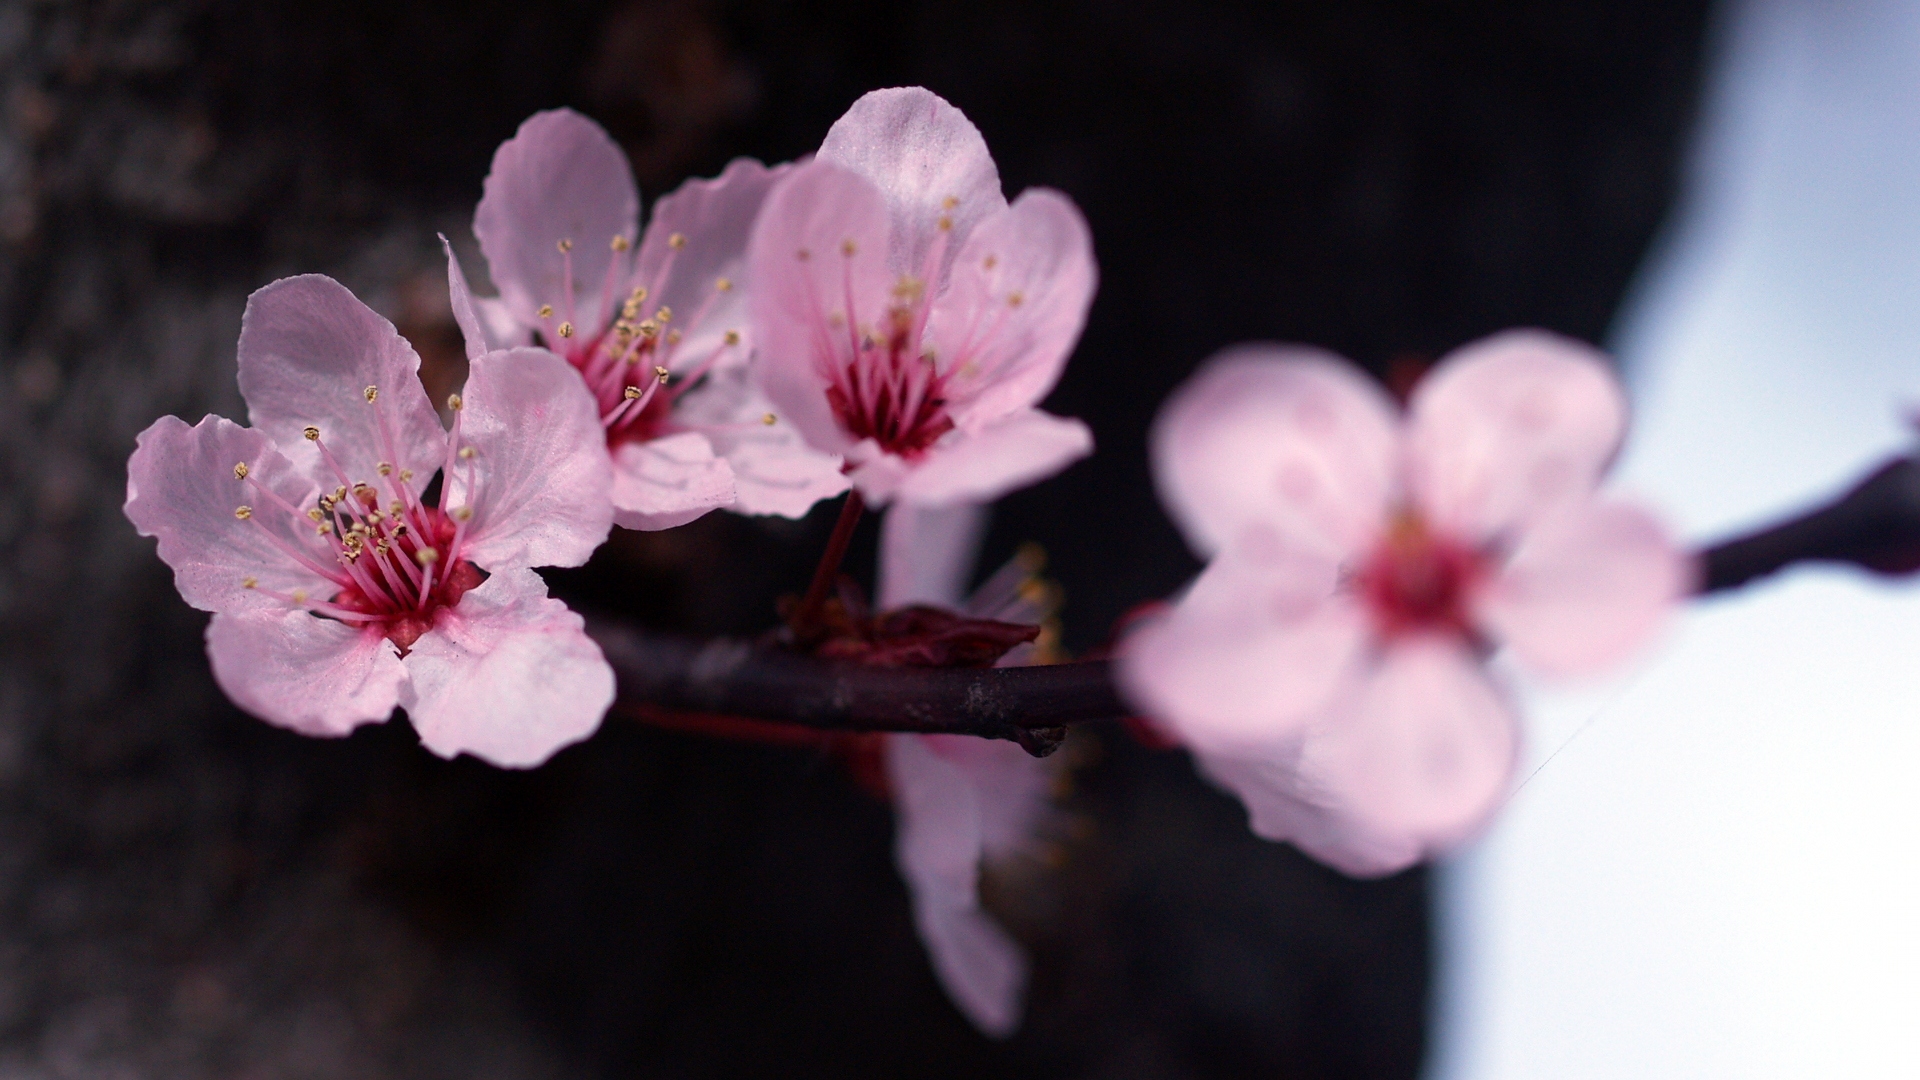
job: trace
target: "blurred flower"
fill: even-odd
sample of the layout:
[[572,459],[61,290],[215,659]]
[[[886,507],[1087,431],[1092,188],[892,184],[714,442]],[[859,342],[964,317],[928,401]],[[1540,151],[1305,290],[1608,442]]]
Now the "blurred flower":
[[[252,294],[245,312],[239,346],[239,381],[254,427],[211,416],[192,427],[165,416],[142,433],[129,464],[126,513],[143,535],[154,536],[186,602],[214,614],[206,635],[215,677],[235,703],[272,723],[311,735],[337,736],[405,707],[425,746],[444,757],[467,752],[501,766],[531,766],[593,731],[613,697],[612,672],[578,616],[550,597],[532,566],[582,564],[608,534],[610,476],[591,402],[566,364],[542,349],[518,348],[476,356],[465,392],[451,400],[452,428],[444,431],[417,378],[419,358],[392,326],[328,277],[309,275],[280,280]],[[445,467],[437,506],[423,500],[436,470]]]
[[448,255],[454,310],[472,356],[497,347],[538,342],[562,356],[579,372],[597,403],[614,472],[615,524],[633,529],[662,529],[685,523],[721,506],[745,513],[800,517],[818,500],[846,490],[838,458],[814,450],[774,413],[746,374],[753,343],[746,322],[742,259],[750,227],[769,188],[787,169],[738,158],[714,180],[691,180],[656,203],[651,227],[640,237],[638,195],[624,154],[592,120],[565,109],[535,114],[497,151],[473,223],[500,297],[473,298],[449,246]]
[[750,301],[763,386],[812,445],[844,457],[854,486],[876,506],[894,499],[924,505],[987,500],[1053,473],[1092,450],[1086,426],[1033,408],[1053,386],[1081,329],[1096,275],[1086,223],[1069,200],[1055,191],[1032,189],[1007,205],[992,158],[977,130],[958,110],[924,89],[874,91],[861,98],[831,129],[815,160],[797,167],[777,184],[752,234],[748,259],[756,285]]
[[[1048,808],[1048,794],[1061,767],[1059,757],[1034,758],[1014,743],[963,736],[893,734],[885,736],[885,770],[897,813],[896,860],[912,891],[916,924],[940,981],[953,1001],[983,1033],[996,1037],[1008,1036],[1019,1026],[1030,962],[1021,946],[979,905],[981,865],[1031,850]],[[880,601],[883,609],[916,603],[954,606],[972,564],[985,508],[964,504],[932,510],[899,504],[888,511],[881,533]],[[1015,562],[993,575],[962,607],[966,616],[1015,623],[1039,623],[1044,615],[1027,569]],[[1034,647],[1026,643],[1005,654],[998,667],[1032,662]]]
[[1522,666],[1551,676],[1602,670],[1643,642],[1690,583],[1690,566],[1647,513],[1593,495],[1624,434],[1626,403],[1603,357],[1582,345],[1537,331],[1513,331],[1473,344],[1444,359],[1415,390],[1404,420],[1377,385],[1336,357],[1306,349],[1241,346],[1213,360],[1168,402],[1153,432],[1156,474],[1163,500],[1195,549],[1213,560],[1171,612],[1126,642],[1121,677],[1137,704],[1195,750],[1203,770],[1245,801],[1257,834],[1288,841],[1350,874],[1389,873],[1472,834],[1504,796],[1517,757],[1516,718],[1482,662],[1501,643]]

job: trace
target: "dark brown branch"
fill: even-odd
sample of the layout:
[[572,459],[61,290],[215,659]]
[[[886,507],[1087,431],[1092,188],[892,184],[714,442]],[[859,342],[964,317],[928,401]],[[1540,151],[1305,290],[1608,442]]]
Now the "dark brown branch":
[[[603,620],[589,627],[618,674],[622,699],[658,708],[785,723],[825,731],[887,731],[959,734],[1014,740],[1038,757],[1053,751],[1064,737],[1066,724],[1129,716],[1106,661],[1027,667],[974,669],[882,667],[819,660],[773,647],[726,639],[704,640],[655,634]],[[1920,463],[1902,458],[1882,466],[1837,501],[1779,525],[1708,548],[1701,555],[1704,595],[1731,589],[1800,562],[1840,562],[1894,575],[1920,569]]]

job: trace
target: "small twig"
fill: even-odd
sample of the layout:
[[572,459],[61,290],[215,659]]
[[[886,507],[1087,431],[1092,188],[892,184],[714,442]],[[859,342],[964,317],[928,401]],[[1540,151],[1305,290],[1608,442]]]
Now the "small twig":
[[1900,575],[1920,569],[1920,463],[1907,457],[1888,461],[1834,502],[1778,525],[1707,548],[1700,556],[1703,574],[1699,593],[1708,594],[1735,588],[1800,562],[1836,562],[1854,565],[1883,574]]
[[804,600],[794,613],[790,624],[796,632],[803,635],[814,628],[826,600],[831,592],[855,529],[862,515],[864,503],[858,489],[849,489],[843,505]]

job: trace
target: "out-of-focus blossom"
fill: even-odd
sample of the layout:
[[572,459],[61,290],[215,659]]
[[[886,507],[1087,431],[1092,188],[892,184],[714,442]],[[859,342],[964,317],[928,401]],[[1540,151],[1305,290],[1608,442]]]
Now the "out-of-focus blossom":
[[986,500],[1054,473],[1092,449],[1086,426],[1034,408],[1051,389],[1081,329],[1096,277],[1087,225],[1070,200],[1053,190],[1029,189],[1008,205],[982,136],[958,110],[925,89],[903,88],[868,93],[832,127],[817,156],[778,182],[753,230],[748,261],[755,284],[751,305],[762,383],[778,408],[815,447],[844,457],[853,484],[870,502],[932,505]]
[[[1019,1027],[1029,966],[1025,951],[979,904],[981,865],[1029,852],[1048,809],[1048,793],[1059,771],[1058,757],[1034,758],[1014,743],[963,736],[893,734],[885,737],[885,770],[896,807],[896,861],[913,894],[915,922],[941,982],[956,1005],[986,1034],[1003,1038]],[[985,508],[963,504],[934,510],[896,504],[882,523],[880,597],[882,609],[916,603],[955,606],[973,561]],[[1029,575],[1011,563],[982,586],[962,607],[966,616],[1031,624],[1044,615],[1033,593],[1020,587]],[[1002,657],[999,667],[1031,662],[1034,646],[1024,643]]]
[[535,114],[496,153],[473,224],[499,297],[473,298],[449,246],[448,256],[455,315],[466,337],[468,356],[536,341],[564,358],[580,373],[597,404],[615,479],[612,491],[616,525],[639,529],[672,528],[722,506],[744,513],[802,516],[816,501],[847,489],[838,458],[815,450],[778,417],[747,375],[753,343],[746,320],[743,258],[750,227],[770,187],[787,169],[736,159],[714,180],[692,180],[657,202],[645,236],[638,233],[639,199],[625,155],[595,122],[564,108]]
[[1213,560],[1171,612],[1130,638],[1123,654],[1122,679],[1137,705],[1195,750],[1204,771],[1243,799],[1258,834],[1286,841],[1351,874],[1389,873],[1472,834],[1506,792],[1517,755],[1517,723],[1508,700],[1482,668],[1489,651],[1503,645],[1520,665],[1546,675],[1578,675],[1604,669],[1644,642],[1691,580],[1690,566],[1647,513],[1593,495],[1625,432],[1625,400],[1603,357],[1582,345],[1537,331],[1513,331],[1473,344],[1444,359],[1415,390],[1405,417],[1373,382],[1337,357],[1305,349],[1242,346],[1211,361],[1165,407],[1153,433],[1156,476],[1164,502],[1194,548]]
[[[567,365],[544,350],[520,347],[476,356],[464,393],[451,400],[452,428],[444,431],[418,379],[419,357],[393,327],[331,278],[310,275],[275,281],[248,299],[239,346],[239,381],[253,427],[209,415],[193,428],[169,415],[143,431],[129,465],[126,513],[143,535],[154,536],[186,602],[214,614],[206,634],[215,677],[235,703],[267,721],[310,735],[337,736],[406,708],[425,746],[444,757],[466,752],[502,766],[531,766],[593,731],[613,698],[613,673],[579,617],[553,598],[530,566],[582,564],[611,529],[610,472],[592,403]],[[421,497],[444,468],[437,506]]]

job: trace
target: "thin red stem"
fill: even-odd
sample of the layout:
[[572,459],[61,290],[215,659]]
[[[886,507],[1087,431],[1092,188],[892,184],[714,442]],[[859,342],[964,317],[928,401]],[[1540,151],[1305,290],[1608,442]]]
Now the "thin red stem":
[[817,621],[820,611],[832,589],[853,534],[862,514],[864,503],[857,489],[849,491],[805,598],[793,618],[791,625],[802,634]]

